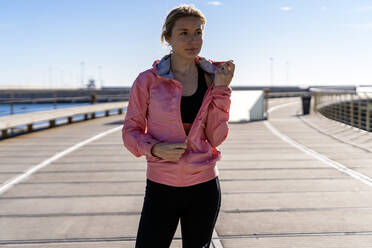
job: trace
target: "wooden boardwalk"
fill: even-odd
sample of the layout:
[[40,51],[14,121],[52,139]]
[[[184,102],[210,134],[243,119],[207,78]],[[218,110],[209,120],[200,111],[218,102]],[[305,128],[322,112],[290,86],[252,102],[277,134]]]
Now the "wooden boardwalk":
[[[270,107],[274,107],[270,113],[269,121],[261,121],[237,124],[231,124],[228,138],[220,147],[223,157],[218,163],[222,190],[222,206],[216,226],[214,246],[229,248],[235,247],[296,248],[363,248],[372,246],[372,135],[352,129],[315,115],[301,116],[300,98],[270,99]],[[0,141],[0,247],[65,248],[98,247],[112,248],[133,247],[145,190],[145,157],[135,158],[122,145],[120,129],[124,115],[117,115],[45,130]],[[181,247],[180,230],[177,230],[172,248]]]

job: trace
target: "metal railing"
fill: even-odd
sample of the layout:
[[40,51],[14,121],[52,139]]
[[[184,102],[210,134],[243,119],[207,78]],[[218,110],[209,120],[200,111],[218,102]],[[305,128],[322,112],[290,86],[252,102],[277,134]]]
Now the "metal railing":
[[326,89],[312,88],[311,89],[314,101],[313,108],[313,112],[317,112],[330,119],[370,132],[371,130],[372,95],[372,92],[360,92],[352,90]]
[[300,91],[296,92],[268,92],[268,98],[281,98],[296,97],[300,97],[305,96],[310,94],[309,92],[305,91]]

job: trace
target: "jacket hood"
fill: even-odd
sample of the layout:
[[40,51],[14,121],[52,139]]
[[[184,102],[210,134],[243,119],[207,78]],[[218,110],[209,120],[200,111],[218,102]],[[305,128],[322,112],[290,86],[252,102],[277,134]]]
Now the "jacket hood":
[[[153,72],[154,72],[160,76],[167,78],[174,79],[174,76],[171,70],[170,71],[171,54],[169,54],[164,56],[161,60],[156,60],[153,64]],[[217,62],[210,60],[208,60],[203,57],[197,56],[195,59],[195,63],[199,65],[201,69],[210,74],[211,74],[212,78],[214,78],[214,73],[217,67],[217,65],[221,63],[222,62]]]

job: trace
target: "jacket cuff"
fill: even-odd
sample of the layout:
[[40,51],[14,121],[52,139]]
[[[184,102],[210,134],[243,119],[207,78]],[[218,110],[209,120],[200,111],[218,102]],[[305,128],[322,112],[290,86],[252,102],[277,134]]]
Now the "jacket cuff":
[[228,86],[214,86],[211,91],[212,101],[215,107],[216,107],[221,110],[222,110],[227,113],[229,111],[231,100],[230,100],[232,89]]
[[216,95],[229,94],[230,97],[232,90],[230,86],[213,86],[212,90],[211,91],[212,95]]
[[153,146],[154,145],[160,142],[160,141],[154,139],[148,138],[144,143],[143,148],[142,146],[143,150],[143,153],[148,156],[154,156],[151,152],[151,150]]
[[162,142],[162,141],[152,138],[148,136],[147,136],[144,143],[142,147],[143,150],[141,151],[146,155],[144,156],[149,157],[154,159],[158,158],[157,156],[153,155],[151,151],[152,151],[153,146],[158,143]]

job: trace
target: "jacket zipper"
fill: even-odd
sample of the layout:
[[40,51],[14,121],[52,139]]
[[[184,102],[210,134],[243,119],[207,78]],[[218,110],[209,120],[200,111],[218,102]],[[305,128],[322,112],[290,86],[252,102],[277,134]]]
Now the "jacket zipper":
[[180,125],[182,128],[184,134],[186,138],[187,139],[190,134],[192,129],[193,129],[194,124],[198,119],[202,108],[206,97],[209,92],[212,85],[208,87],[208,88],[205,94],[204,94],[201,106],[199,109],[197,114],[190,128],[188,136],[186,133],[183,127],[181,112],[181,103],[183,87],[181,83],[176,80],[173,81],[178,82],[176,83],[180,84],[181,90],[181,96],[179,97],[178,104],[178,118]]
[[[188,135],[186,133],[183,126],[181,112],[181,103],[183,88],[182,84],[176,80],[173,81],[178,82],[176,83],[180,84],[181,92],[178,102],[178,114],[177,112],[179,123],[180,125],[186,138],[185,140],[186,144],[188,141],[188,137],[190,134],[193,128],[195,121],[198,121],[199,116],[206,97],[209,92],[212,85],[208,87],[208,88],[205,94],[204,95],[201,106],[199,109],[197,114],[190,128]],[[184,174],[184,167],[183,158],[181,158],[180,161],[180,180],[181,178],[180,186],[181,186],[185,183],[183,182]]]

